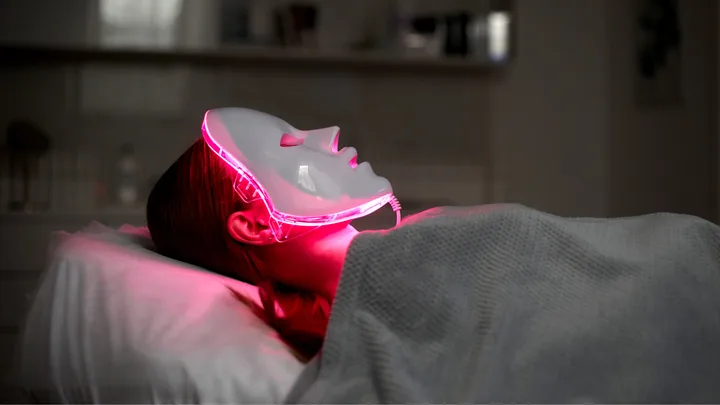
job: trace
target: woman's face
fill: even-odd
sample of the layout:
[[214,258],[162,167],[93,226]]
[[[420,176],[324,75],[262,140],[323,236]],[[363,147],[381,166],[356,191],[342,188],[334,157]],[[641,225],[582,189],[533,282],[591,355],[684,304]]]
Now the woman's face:
[[299,130],[279,118],[256,111],[238,108],[208,110],[203,126],[205,138],[209,146],[240,174],[234,186],[248,207],[242,211],[231,216],[228,228],[234,238],[240,242],[257,246],[264,274],[274,281],[332,297],[338,282],[347,250],[357,231],[348,224],[353,219],[370,214],[388,202],[392,195],[392,189],[388,180],[375,174],[368,163],[358,163],[356,150],[348,147],[338,151],[339,127],[311,130]]
[[276,218],[288,217],[287,223],[312,222],[317,218],[329,218],[320,221],[332,221],[340,213],[353,212],[356,217],[368,214],[386,203],[393,190],[388,180],[375,174],[367,162],[358,164],[355,148],[344,148],[338,152],[339,127],[311,130],[299,130],[279,118],[253,110],[232,108],[208,111],[204,124],[206,138],[210,146],[231,156],[229,164],[249,173],[249,177],[258,183],[270,209]]

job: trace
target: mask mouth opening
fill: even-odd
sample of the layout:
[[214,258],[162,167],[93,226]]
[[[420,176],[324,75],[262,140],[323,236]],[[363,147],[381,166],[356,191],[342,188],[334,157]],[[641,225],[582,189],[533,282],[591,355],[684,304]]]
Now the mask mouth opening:
[[231,154],[215,141],[206,124],[207,114],[201,128],[204,140],[211,150],[238,173],[232,187],[244,203],[250,203],[258,200],[262,200],[269,214],[269,225],[277,242],[284,242],[306,234],[324,225],[328,225],[346,221],[348,222],[368,215],[389,203],[396,213],[397,225],[401,219],[401,207],[399,202],[393,194],[387,194],[356,207],[332,214],[309,216],[300,216],[283,213],[276,210],[267,192],[249,170]]

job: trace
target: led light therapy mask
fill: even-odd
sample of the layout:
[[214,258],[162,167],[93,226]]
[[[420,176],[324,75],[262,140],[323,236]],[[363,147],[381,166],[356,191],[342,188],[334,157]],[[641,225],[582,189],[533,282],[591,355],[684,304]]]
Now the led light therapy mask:
[[222,108],[207,111],[202,126],[203,137],[209,147],[238,173],[233,187],[245,203],[262,200],[270,215],[270,226],[276,241],[282,242],[306,233],[320,226],[349,221],[371,214],[389,202],[400,221],[400,204],[393,195],[392,188],[388,180],[375,174],[368,162],[357,164],[357,151],[349,146],[338,151],[339,128],[335,127],[313,130],[300,130],[272,115],[244,108]]

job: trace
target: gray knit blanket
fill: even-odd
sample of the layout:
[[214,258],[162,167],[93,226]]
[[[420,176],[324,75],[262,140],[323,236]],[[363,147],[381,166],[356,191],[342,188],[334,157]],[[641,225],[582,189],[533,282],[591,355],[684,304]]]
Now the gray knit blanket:
[[556,217],[515,204],[468,208],[434,209],[407,220],[391,231],[362,233],[351,245],[334,305],[324,347],[303,373],[286,400],[292,403],[720,403],[720,228],[704,220],[689,216],[661,214],[619,219],[572,219]]

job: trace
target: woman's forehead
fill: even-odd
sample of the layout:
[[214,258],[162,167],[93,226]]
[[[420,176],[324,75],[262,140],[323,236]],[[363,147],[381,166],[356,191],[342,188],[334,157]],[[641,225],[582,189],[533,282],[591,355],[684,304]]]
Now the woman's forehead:
[[243,145],[247,147],[254,145],[258,146],[270,143],[279,144],[281,138],[284,133],[296,133],[301,132],[284,120],[275,116],[258,111],[240,108],[228,108],[216,110],[216,114],[212,114],[217,118],[210,120],[220,124],[230,135],[238,146]]
[[256,111],[248,110],[241,110],[234,117],[237,121],[238,126],[253,127],[259,129],[265,129],[273,132],[276,130],[284,132],[293,132],[298,130],[281,118],[268,114]]

